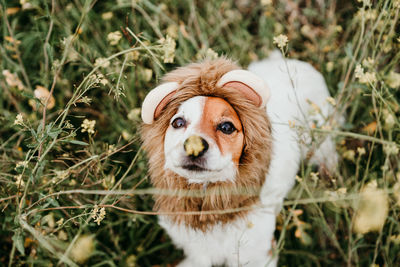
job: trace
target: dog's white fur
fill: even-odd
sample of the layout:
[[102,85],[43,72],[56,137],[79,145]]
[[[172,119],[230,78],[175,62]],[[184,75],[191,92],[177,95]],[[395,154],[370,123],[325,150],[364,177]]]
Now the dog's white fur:
[[[205,102],[205,96],[198,96],[190,99],[183,103],[176,114],[171,119],[171,124],[177,117],[182,117],[186,118],[188,125],[186,128],[174,129],[170,126],[166,132],[164,144],[165,160],[165,168],[169,169],[182,176],[188,179],[190,183],[204,183],[222,181],[233,181],[236,174],[236,168],[232,160],[231,155],[222,155],[214,140],[200,132],[198,129]],[[181,167],[183,159],[187,156],[183,147],[184,142],[188,137],[195,135],[200,136],[206,140],[209,145],[209,148],[205,158],[204,167],[210,171],[196,172],[187,170]]]
[[[173,223],[166,217],[160,216],[159,221],[171,237],[176,245],[184,250],[187,258],[178,266],[208,266],[224,264],[231,266],[276,266],[278,258],[271,253],[276,215],[280,212],[284,198],[293,186],[300,162],[304,154],[303,147],[299,142],[299,137],[295,130],[289,126],[289,121],[308,128],[311,122],[322,124],[331,109],[326,101],[329,93],[323,78],[312,66],[307,63],[296,60],[289,60],[285,62],[278,52],[273,52],[268,59],[253,63],[249,66],[249,70],[263,79],[271,90],[271,97],[266,106],[266,111],[272,124],[273,146],[273,153],[269,171],[261,192],[261,199],[262,207],[254,209],[245,219],[238,219],[222,226],[218,224],[205,232],[193,229],[182,224],[178,225]],[[204,97],[195,97],[183,103],[175,117],[184,116],[191,119],[191,126],[186,129],[178,129],[168,130],[165,137],[165,167],[195,183],[210,181],[234,179],[236,169],[229,155],[222,156],[218,148],[209,137],[202,135],[196,127],[201,116]],[[210,145],[210,156],[207,160],[208,169],[219,171],[196,175],[179,167],[180,161],[184,154],[182,143],[188,137],[195,134],[202,136]],[[325,164],[329,169],[333,169],[337,161],[337,156],[333,142],[329,136],[314,154],[312,161]],[[319,106],[322,114],[309,115],[310,106],[307,99]]]

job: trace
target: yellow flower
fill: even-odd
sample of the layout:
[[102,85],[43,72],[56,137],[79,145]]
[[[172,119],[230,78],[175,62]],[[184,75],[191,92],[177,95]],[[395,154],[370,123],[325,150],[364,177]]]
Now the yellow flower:
[[394,142],[393,144],[387,145],[386,144],[383,148],[384,152],[388,155],[397,155],[399,153],[399,149],[397,145]]
[[96,204],[94,207],[94,208],[91,213],[91,219],[92,217],[97,224],[98,225],[100,225],[100,222],[105,218],[106,212],[104,207],[103,206],[100,210]]
[[343,158],[344,158],[348,160],[353,161],[355,160],[355,151],[351,150],[347,150],[342,154]]
[[272,4],[272,0],[261,0],[261,5],[265,6],[270,5]]
[[91,235],[83,235],[82,237],[81,235],[73,245],[69,254],[70,257],[75,261],[79,263],[84,263],[90,257],[94,250],[94,237]]
[[[49,97],[50,93],[48,89],[42,86],[37,85],[35,91],[34,89],[34,94],[35,98],[39,99],[42,104],[44,105],[46,101],[47,98]],[[55,98],[51,95],[46,108],[48,109],[52,109],[55,105]]]
[[24,125],[23,116],[20,112],[16,117],[16,119],[14,121],[14,125],[18,125],[22,126]]
[[163,51],[164,53],[163,58],[163,62],[166,63],[172,63],[174,62],[175,52],[176,43],[174,39],[168,35],[167,35],[166,39],[164,38],[159,41],[163,47]]
[[364,69],[362,68],[360,64],[359,63],[356,67],[355,72],[355,77],[359,79],[360,83],[364,83],[365,84],[369,83],[373,83],[377,81],[376,76],[377,75],[373,72],[365,72],[364,74]]
[[387,195],[384,190],[377,188],[376,183],[370,183],[361,190],[360,199],[356,206],[356,210],[353,230],[357,233],[364,234],[368,232],[375,231],[380,231],[384,224],[387,217],[388,211],[388,199]]
[[328,97],[327,96],[326,101],[333,106],[336,106],[336,102],[334,98],[330,97]]
[[388,75],[385,80],[388,86],[392,88],[399,88],[400,86],[400,73],[397,73],[393,71],[391,71]]
[[20,91],[24,89],[24,86],[21,81],[16,74],[11,73],[10,71],[6,69],[7,70],[3,70],[2,73],[4,75],[6,82],[10,87],[15,87],[19,89]]
[[22,174],[14,176],[15,180],[16,180],[15,183],[17,186],[18,187],[22,188],[22,186],[23,188],[25,184],[22,178]]
[[151,80],[153,73],[152,69],[146,68],[144,68],[142,74],[143,72],[143,75],[144,81],[149,82]]
[[81,125],[82,128],[81,132],[88,132],[90,134],[94,134],[94,129],[96,122],[95,120],[91,120],[85,119]]
[[360,157],[361,156],[363,155],[366,154],[366,152],[365,148],[361,147],[357,147],[357,151]]
[[122,37],[122,33],[120,31],[116,31],[114,32],[110,32],[107,36],[107,40],[109,41],[110,45],[117,45],[119,41]]
[[111,12],[106,12],[101,15],[101,16],[103,20],[109,20],[113,17],[113,13]]
[[278,47],[278,48],[282,49],[287,45],[288,41],[288,37],[286,35],[280,34],[280,35],[273,37],[273,43],[277,45]]
[[110,66],[110,64],[109,60],[108,60],[105,58],[97,58],[95,61],[94,65],[97,67],[98,66],[102,66],[100,67],[106,68]]
[[328,72],[332,72],[332,71],[334,67],[334,63],[331,61],[330,61],[326,64],[326,68]]

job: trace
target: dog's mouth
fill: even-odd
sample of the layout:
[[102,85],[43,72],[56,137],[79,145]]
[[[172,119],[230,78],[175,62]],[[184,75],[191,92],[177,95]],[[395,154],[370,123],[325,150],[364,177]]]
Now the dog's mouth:
[[182,168],[186,170],[198,172],[210,171],[212,171],[208,169],[196,164],[189,164],[180,166]]

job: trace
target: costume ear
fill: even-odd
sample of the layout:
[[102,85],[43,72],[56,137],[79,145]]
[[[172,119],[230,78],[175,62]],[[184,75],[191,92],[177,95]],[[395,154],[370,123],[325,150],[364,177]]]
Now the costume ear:
[[265,82],[261,78],[249,71],[243,70],[233,70],[223,75],[217,83],[217,86],[222,87],[227,87],[232,88],[242,93],[244,97],[254,103],[258,107],[265,107],[266,104],[270,96],[270,91],[268,87]]
[[145,124],[152,124],[154,120],[159,116],[162,110],[169,102],[172,97],[179,86],[179,84],[175,82],[168,82],[160,85],[155,88],[148,93],[143,102],[142,106],[141,115],[142,119]]

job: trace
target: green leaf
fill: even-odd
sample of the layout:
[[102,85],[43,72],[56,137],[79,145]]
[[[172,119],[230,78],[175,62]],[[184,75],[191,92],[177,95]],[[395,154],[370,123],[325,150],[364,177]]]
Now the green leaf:
[[87,143],[82,141],[74,140],[63,140],[63,142],[64,142],[80,145],[84,145],[86,146],[90,144]]
[[21,229],[17,229],[14,234],[12,238],[13,241],[17,249],[21,254],[25,256],[24,241],[23,233]]

